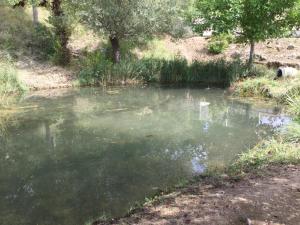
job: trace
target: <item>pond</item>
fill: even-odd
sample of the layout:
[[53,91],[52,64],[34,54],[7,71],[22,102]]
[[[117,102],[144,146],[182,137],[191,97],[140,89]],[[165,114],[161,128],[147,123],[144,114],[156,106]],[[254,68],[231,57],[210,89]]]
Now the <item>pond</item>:
[[16,224],[21,225],[82,225],[86,222],[102,215],[113,217],[124,215],[131,206],[162,189],[172,186],[185,179],[203,172],[208,166],[220,166],[228,164],[240,153],[247,150],[261,139],[291,119],[282,115],[277,107],[244,103],[228,98],[221,89],[206,90],[181,88],[141,87],[137,88],[114,88],[110,89],[92,88],[74,89],[44,92],[40,95],[32,94],[23,97],[17,104],[17,109],[5,114],[0,126],[0,225]]

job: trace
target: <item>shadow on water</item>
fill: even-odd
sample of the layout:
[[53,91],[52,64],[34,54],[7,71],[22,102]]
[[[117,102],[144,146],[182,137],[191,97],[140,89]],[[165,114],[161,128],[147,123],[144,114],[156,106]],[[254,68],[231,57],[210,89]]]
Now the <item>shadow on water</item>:
[[252,146],[260,139],[269,135],[280,125],[288,122],[289,118],[283,116],[272,108],[260,107],[227,99],[221,90],[199,90],[195,89],[153,88],[123,88],[108,90],[87,88],[69,91],[50,97],[27,96],[18,106],[25,108],[34,105],[34,109],[17,112],[7,121],[5,135],[1,135],[0,158],[0,224],[63,224],[81,224],[102,214],[115,217],[124,214],[130,206],[161,189],[175,184],[184,178],[203,172],[211,164],[227,164],[238,154]]

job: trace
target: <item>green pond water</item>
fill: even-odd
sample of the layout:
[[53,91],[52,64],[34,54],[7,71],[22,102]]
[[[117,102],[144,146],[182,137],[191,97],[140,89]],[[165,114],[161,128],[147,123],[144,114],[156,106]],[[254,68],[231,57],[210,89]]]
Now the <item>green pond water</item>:
[[289,118],[282,115],[277,107],[244,103],[226,98],[223,90],[210,90],[149,87],[145,88],[115,88],[108,90],[89,88],[70,90],[57,90],[24,96],[11,110],[0,109],[0,225],[81,225],[104,214],[109,217],[123,216],[131,206],[162,189],[176,184],[185,178],[189,178],[204,171],[209,165],[227,165],[240,153],[248,149],[275,129],[288,122]]

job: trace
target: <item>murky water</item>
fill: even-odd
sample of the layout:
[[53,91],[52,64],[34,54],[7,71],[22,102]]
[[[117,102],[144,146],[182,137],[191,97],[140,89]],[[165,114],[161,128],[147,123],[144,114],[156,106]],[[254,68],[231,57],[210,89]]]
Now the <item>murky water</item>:
[[[276,108],[264,106],[257,106],[227,99],[221,90],[154,88],[130,88],[105,91],[98,89],[63,90],[46,93],[43,97],[27,96],[18,103],[18,109],[5,114],[0,123],[0,225],[83,225],[86,221],[104,214],[108,216],[119,216],[125,213],[130,206],[163,188],[174,185],[183,179],[202,172],[210,165],[223,165],[228,163],[239,153],[246,150],[274,129],[289,121],[288,117],[281,116]],[[49,93],[57,96],[48,97]]]

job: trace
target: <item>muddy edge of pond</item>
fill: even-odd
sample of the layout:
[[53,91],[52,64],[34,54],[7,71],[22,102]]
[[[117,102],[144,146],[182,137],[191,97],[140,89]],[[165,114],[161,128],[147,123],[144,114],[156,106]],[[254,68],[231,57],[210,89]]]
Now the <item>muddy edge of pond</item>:
[[170,224],[205,224],[209,225],[216,224],[221,225],[229,224],[233,225],[238,224],[251,224],[255,225],[280,224],[289,224],[291,225],[300,224],[300,200],[300,165],[282,165],[280,166],[269,166],[262,170],[248,174],[240,180],[236,180],[231,177],[225,175],[217,177],[212,176],[208,176],[189,184],[184,188],[179,188],[173,191],[169,194],[164,194],[147,203],[144,206],[131,211],[126,217],[104,221],[95,221],[91,225],[126,224],[151,224],[155,225]]

